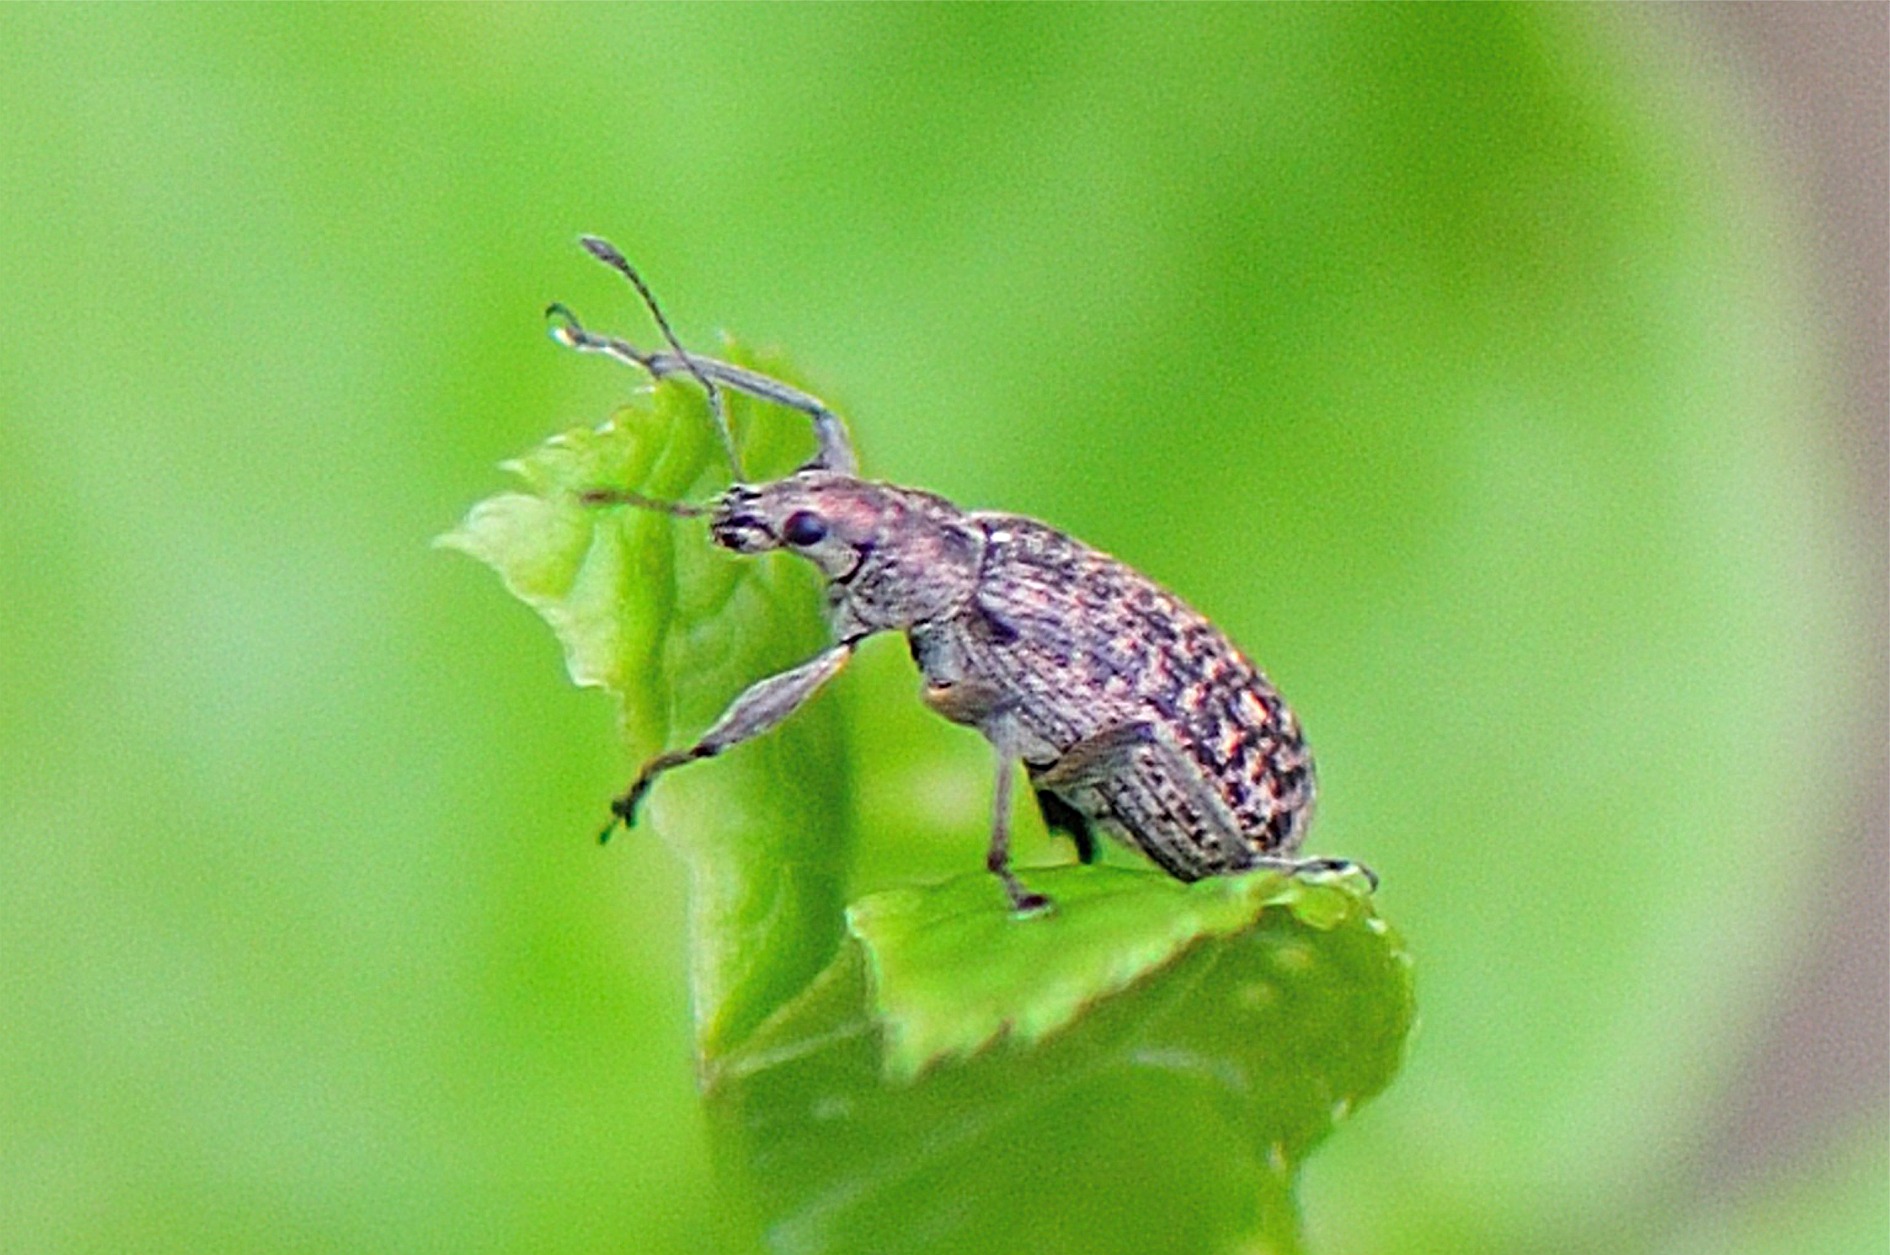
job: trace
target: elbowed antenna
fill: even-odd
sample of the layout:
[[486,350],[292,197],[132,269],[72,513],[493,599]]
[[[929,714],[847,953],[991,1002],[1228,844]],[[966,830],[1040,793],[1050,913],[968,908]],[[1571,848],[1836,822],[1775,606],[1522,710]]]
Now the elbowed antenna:
[[758,372],[683,350],[643,279],[617,249],[597,236],[582,236],[580,241],[588,252],[629,278],[650,310],[672,352],[646,352],[621,339],[589,332],[567,306],[556,302],[546,308],[546,318],[556,320],[551,333],[559,343],[579,351],[599,353],[638,368],[656,379],[686,373],[698,381],[707,394],[735,481],[743,478],[717,382],[755,398],[802,412],[812,420],[818,451],[808,466],[851,476],[858,473],[857,459],[841,418],[816,397]]
[[690,373],[704,389],[719,436],[722,441],[734,480],[741,481],[742,475],[736,449],[722,396],[711,377],[700,368],[675,335],[653,293],[639,273],[615,246],[598,236],[582,235],[580,245],[595,258],[619,272],[630,281],[647,307],[663,337]]

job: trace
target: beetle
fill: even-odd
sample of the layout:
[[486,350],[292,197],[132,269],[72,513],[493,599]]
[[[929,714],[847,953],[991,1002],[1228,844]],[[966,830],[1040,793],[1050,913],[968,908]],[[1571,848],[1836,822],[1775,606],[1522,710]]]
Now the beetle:
[[[742,555],[784,550],[813,563],[824,577],[832,644],[800,665],[750,684],[696,742],[650,757],[612,807],[604,839],[620,824],[632,827],[650,786],[671,769],[712,756],[776,728],[840,672],[865,637],[888,630],[904,633],[923,682],[922,699],[936,714],[980,732],[996,752],[994,807],[986,863],[1017,914],[1037,914],[1049,901],[1024,885],[1010,867],[1009,819],[1016,767],[1021,762],[1048,824],[1073,838],[1081,862],[1096,858],[1095,829],[1121,840],[1182,881],[1264,867],[1289,872],[1352,869],[1347,859],[1299,858],[1315,794],[1314,766],[1296,717],[1261,670],[1205,617],[1140,572],[1042,522],[1014,514],[965,510],[930,492],[862,478],[845,425],[821,400],[760,373],[684,350],[640,274],[608,241],[586,235],[582,247],[633,283],[668,347],[646,352],[619,338],[592,333],[561,303],[547,309],[554,338],[569,348],[611,356],[658,379],[688,375],[704,388],[735,482],[708,505],[660,501],[623,489],[599,488],[581,494],[593,506],[624,505],[707,519],[712,543]],[[772,482],[744,483],[720,395],[724,386],[799,411],[811,420],[818,450],[805,466]]]

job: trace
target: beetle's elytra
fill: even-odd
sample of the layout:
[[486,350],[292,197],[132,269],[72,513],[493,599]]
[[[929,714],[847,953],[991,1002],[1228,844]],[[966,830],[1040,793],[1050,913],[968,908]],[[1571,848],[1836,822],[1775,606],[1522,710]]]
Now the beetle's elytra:
[[[669,348],[652,352],[585,330],[564,306],[551,306],[555,337],[567,346],[616,358],[658,378],[686,373],[705,387],[736,481],[708,505],[662,502],[607,487],[584,494],[587,502],[707,516],[713,542],[743,555],[785,549],[813,562],[825,577],[833,644],[801,665],[751,684],[696,743],[649,759],[612,809],[614,821],[632,825],[646,791],[666,770],[716,754],[777,727],[840,671],[864,637],[879,631],[903,631],[923,679],[923,701],[939,715],[978,730],[996,749],[996,787],[987,863],[1019,913],[1042,909],[1046,899],[1024,887],[1008,864],[1008,820],[1015,765],[1022,762],[1049,824],[1071,835],[1084,862],[1094,859],[1097,827],[1183,880],[1263,867],[1293,871],[1351,866],[1342,860],[1295,858],[1312,812],[1315,772],[1297,720],[1262,672],[1207,619],[1134,569],[1035,519],[962,509],[929,492],[861,479],[845,426],[820,400],[763,375],[683,350],[639,275],[612,245],[585,236],[584,248],[631,280],[652,312]],[[808,414],[819,445],[815,458],[789,476],[759,484],[743,483],[718,388],[732,388]]]

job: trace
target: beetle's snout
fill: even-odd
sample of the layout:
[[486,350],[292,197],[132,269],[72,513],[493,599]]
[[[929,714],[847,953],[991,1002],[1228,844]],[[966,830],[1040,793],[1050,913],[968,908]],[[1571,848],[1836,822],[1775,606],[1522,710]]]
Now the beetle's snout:
[[746,487],[738,486],[725,494],[710,516],[710,533],[714,543],[739,553],[758,553],[778,548],[781,543],[759,508],[759,495]]

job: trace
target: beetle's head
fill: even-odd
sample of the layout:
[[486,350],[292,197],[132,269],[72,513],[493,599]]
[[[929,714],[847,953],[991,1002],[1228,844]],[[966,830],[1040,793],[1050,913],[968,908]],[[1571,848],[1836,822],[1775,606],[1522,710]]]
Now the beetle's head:
[[860,618],[876,627],[898,627],[929,617],[969,594],[981,556],[982,534],[965,524],[960,511],[930,494],[862,480],[833,471],[810,468],[765,484],[735,484],[719,497],[709,516],[714,543],[748,555],[782,548],[810,560],[837,587]]
[[891,521],[883,487],[822,470],[804,470],[781,479],[757,485],[735,484],[720,496],[710,512],[710,533],[716,544],[749,555],[783,548],[814,562],[830,580],[845,579],[882,544]]

